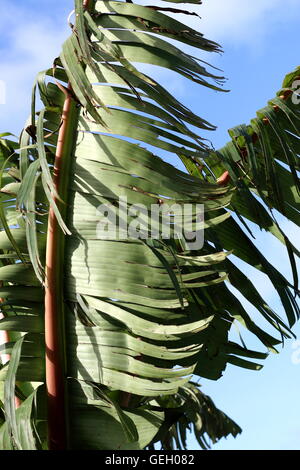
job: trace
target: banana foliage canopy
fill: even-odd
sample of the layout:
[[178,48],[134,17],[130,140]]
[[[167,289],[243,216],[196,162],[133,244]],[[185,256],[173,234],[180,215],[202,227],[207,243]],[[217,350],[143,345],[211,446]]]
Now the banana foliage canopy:
[[[299,223],[299,199],[300,107],[295,105],[294,83],[300,75],[300,68],[286,77],[282,88],[249,125],[242,125],[230,130],[231,142],[217,151],[208,146],[199,134],[216,128],[181,103],[153,78],[144,73],[139,64],[163,67],[207,88],[222,90],[223,78],[207,64],[182,49],[221,52],[220,46],[181,22],[185,10],[160,2],[162,6],[147,6],[121,1],[92,1],[87,9],[80,0],[75,0],[76,21],[60,55],[49,69],[38,74],[33,91],[31,113],[17,143],[8,133],[0,135],[1,180],[0,284],[1,312],[0,329],[7,332],[7,340],[0,351],[11,359],[0,367],[0,449],[48,449],[48,432],[53,424],[46,407],[53,398],[46,390],[47,369],[45,359],[51,360],[53,350],[45,345],[45,292],[53,281],[58,293],[52,314],[56,317],[61,376],[64,385],[67,449],[151,449],[157,441],[163,449],[186,448],[187,432],[192,429],[202,449],[229,433],[235,436],[242,430],[200,391],[196,377],[216,380],[221,377],[228,363],[257,371],[262,366],[260,362],[291,334],[291,328],[299,316],[296,258],[299,254],[277,222],[276,213],[281,213],[294,223]],[[201,249],[191,247],[186,238],[176,237],[178,227],[172,221],[166,226],[157,225],[157,231],[170,230],[170,238],[142,236],[148,231],[147,219],[134,211],[137,204],[149,211],[154,205],[159,210],[173,203],[178,213],[186,203],[192,207],[189,221],[191,232],[199,215],[197,208],[204,206],[204,243]],[[290,283],[255,246],[248,225],[249,221],[280,240],[288,251],[294,282]],[[236,258],[261,271],[270,279],[281,300],[285,316],[273,311],[235,262]],[[99,236],[100,207],[104,206],[120,228],[126,213],[131,226],[139,225],[140,237]],[[260,340],[263,351],[253,351],[229,338],[230,330],[239,323]],[[269,325],[267,332],[247,313],[237,294],[247,299]],[[45,268],[50,240],[55,237],[55,263]],[[165,155],[184,162],[187,171],[181,171],[163,159]],[[49,213],[53,213],[58,225],[49,227]],[[57,166],[58,147],[62,149],[61,165]],[[36,111],[37,96],[44,106]],[[64,115],[66,100],[69,104],[67,119]],[[61,141],[62,124],[66,132]]]

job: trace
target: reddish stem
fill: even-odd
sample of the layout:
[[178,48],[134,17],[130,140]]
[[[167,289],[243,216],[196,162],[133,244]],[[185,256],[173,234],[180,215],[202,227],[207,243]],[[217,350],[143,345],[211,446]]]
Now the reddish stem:
[[[62,261],[58,257],[57,233],[60,229],[53,210],[51,207],[49,211],[48,225],[46,259],[45,313],[45,334],[46,356],[46,385],[48,400],[48,432],[49,446],[50,450],[62,450],[66,449],[67,441],[66,437],[65,390],[65,380],[63,368],[63,357],[60,336],[61,338],[61,319],[59,315],[61,312],[62,286],[58,281],[56,275],[56,265]],[[62,124],[60,128],[54,167],[53,178],[54,187],[59,195],[60,193],[60,174],[63,163],[63,151],[69,116],[72,99],[69,94],[65,100],[62,117]]]
[[229,183],[230,179],[230,176],[228,171],[225,171],[217,180],[217,184],[221,185],[225,185]]
[[[50,450],[66,450],[67,446],[67,418],[65,382],[64,331],[63,306],[63,277],[62,272],[59,268],[62,262],[61,244],[59,242],[60,228],[53,209],[50,206],[48,222],[46,257],[45,315],[45,334],[46,356],[46,386],[48,402],[48,441]],[[61,175],[64,167],[64,152],[65,142],[69,137],[68,132],[69,128],[68,124],[73,102],[71,93],[66,93],[62,116],[62,124],[59,131],[53,174],[53,183],[57,194],[61,195],[64,191]],[[89,7],[89,0],[83,0],[83,6],[85,9]],[[59,208],[60,202],[53,194],[53,199]],[[71,90],[70,83],[67,87]]]

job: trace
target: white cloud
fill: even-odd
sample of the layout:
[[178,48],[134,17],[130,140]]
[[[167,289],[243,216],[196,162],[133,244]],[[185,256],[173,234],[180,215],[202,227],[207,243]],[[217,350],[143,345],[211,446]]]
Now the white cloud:
[[[1,7],[0,28],[2,32],[1,40],[5,47],[0,47],[0,80],[4,80],[6,85],[6,105],[0,105],[0,130],[18,131],[27,116],[30,104],[30,89],[37,72],[49,66],[55,56],[59,54],[61,44],[68,34],[66,19],[67,14],[72,8],[74,0],[66,0],[63,5],[58,4],[48,12],[45,8],[47,4],[51,7],[51,2],[45,2],[43,11],[34,11],[32,1],[28,7],[19,3],[18,7],[14,4],[5,0],[1,0]],[[227,41],[238,44],[244,43],[257,45],[270,31],[273,25],[280,21],[287,21],[300,15],[299,0],[286,0],[283,8],[280,0],[225,0],[203,0],[203,5],[186,5],[182,7],[198,12],[202,19],[191,16],[182,15],[182,20],[202,31],[210,38],[220,42]],[[175,82],[170,81],[169,85],[180,94],[180,79]],[[154,1],[149,3],[162,5],[160,1]],[[148,0],[140,0],[140,3],[149,4]]]
[[283,5],[281,0],[228,0],[224,1],[216,0],[204,0],[203,5],[199,7],[199,11],[202,17],[202,23],[201,28],[206,34],[219,40],[225,39],[232,42],[241,41],[256,45],[258,38],[261,40],[269,34],[272,27],[279,23],[283,24],[293,18],[300,17],[299,10],[299,0],[286,0]]
[[66,19],[66,15],[62,17],[55,13],[52,17],[37,11],[33,16],[32,8],[18,8],[10,3],[5,2],[1,7],[0,28],[2,32],[0,51],[0,78],[5,84],[6,91],[5,104],[0,105],[0,131],[11,131],[18,134],[30,112],[31,90],[35,78],[38,72],[50,67],[55,57],[59,55],[62,42],[69,33]]

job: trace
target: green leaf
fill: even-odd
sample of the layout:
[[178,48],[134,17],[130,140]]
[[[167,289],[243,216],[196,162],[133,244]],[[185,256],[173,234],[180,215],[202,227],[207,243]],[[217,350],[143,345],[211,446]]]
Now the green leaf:
[[13,446],[17,449],[21,450],[21,444],[20,440],[19,431],[17,424],[15,405],[15,391],[16,375],[19,364],[24,337],[21,337],[16,343],[12,351],[11,357],[9,363],[6,379],[4,386],[4,407],[6,418],[6,422],[8,427],[9,433],[12,437]]

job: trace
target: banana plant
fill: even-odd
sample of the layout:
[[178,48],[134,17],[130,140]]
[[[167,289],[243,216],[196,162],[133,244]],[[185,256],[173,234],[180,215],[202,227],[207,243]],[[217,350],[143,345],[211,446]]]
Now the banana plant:
[[[1,172],[0,177],[0,262],[1,330],[7,333],[0,352],[10,357],[0,368],[0,449],[82,449],[105,450],[152,449],[159,444],[163,449],[186,449],[188,431],[192,429],[201,447],[206,448],[223,437],[241,433],[239,426],[217,408],[199,388],[197,377],[220,379],[228,363],[254,370],[261,369],[260,361],[293,334],[291,328],[299,317],[297,272],[295,259],[299,254],[277,222],[274,208],[297,224],[299,211],[299,110],[295,104],[294,82],[300,75],[300,69],[287,76],[282,89],[248,126],[242,125],[230,131],[231,141],[218,151],[208,146],[198,133],[216,128],[186,107],[153,78],[144,73],[139,64],[159,65],[207,88],[221,91],[224,80],[207,64],[182,50],[184,45],[206,52],[221,52],[220,46],[180,21],[186,10],[165,6],[148,6],[122,1],[75,1],[75,21],[70,17],[71,35],[62,46],[62,52],[50,68],[38,74],[33,90],[31,112],[18,141],[7,133],[0,135]],[[276,237],[286,246],[294,276],[293,284],[272,266],[251,240],[247,219]],[[199,207],[204,208],[204,242],[202,247],[190,246],[188,233],[178,238],[178,227],[173,220],[156,219],[155,236],[149,236],[148,221],[141,207],[148,213],[154,207],[159,211],[171,206],[179,213],[186,204],[192,208],[187,225],[192,233],[200,216]],[[268,276],[283,302],[285,318],[274,312],[231,258],[231,253]],[[252,351],[230,339],[230,330],[239,323],[260,340],[265,351]],[[266,332],[255,323],[230,287],[235,287],[258,311],[271,327]],[[103,206],[114,223],[117,232],[102,231]],[[181,171],[163,159],[166,154],[183,163],[187,171]],[[130,227],[139,228],[139,237],[124,234],[124,217]],[[37,96],[43,104],[42,109],[36,110]],[[166,239],[162,235],[167,228],[170,234]],[[198,0],[191,0],[184,3],[202,3]]]

